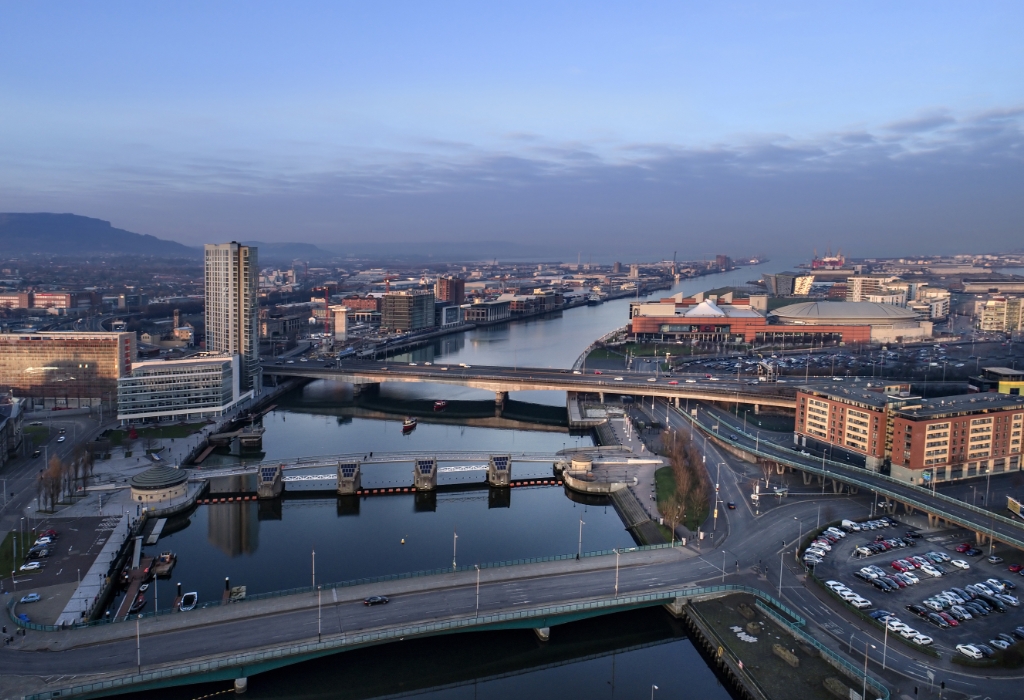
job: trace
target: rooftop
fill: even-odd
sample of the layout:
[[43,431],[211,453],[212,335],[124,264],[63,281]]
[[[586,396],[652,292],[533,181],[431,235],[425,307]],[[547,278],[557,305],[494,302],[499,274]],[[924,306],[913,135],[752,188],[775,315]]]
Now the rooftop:
[[909,321],[917,318],[918,314],[911,310],[894,305],[869,302],[858,302],[822,301],[820,302],[808,302],[788,305],[774,311],[769,315],[782,319],[794,321],[818,321],[823,319],[870,320]]
[[132,489],[149,490],[158,490],[175,486],[187,481],[188,477],[187,471],[164,465],[157,465],[132,477],[130,481]]
[[982,393],[938,398],[921,401],[913,405],[904,406],[896,411],[899,415],[913,419],[917,419],[959,414],[1011,410],[1017,409],[1024,410],[1024,397],[993,393]]

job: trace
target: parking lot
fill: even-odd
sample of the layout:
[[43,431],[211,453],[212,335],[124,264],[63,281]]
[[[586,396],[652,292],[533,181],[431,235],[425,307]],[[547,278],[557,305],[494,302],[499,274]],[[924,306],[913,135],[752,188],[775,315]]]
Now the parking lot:
[[[967,540],[961,533],[947,532],[912,539],[907,533],[918,534],[912,527],[899,523],[893,526],[851,533],[831,545],[832,549],[814,569],[814,575],[823,582],[832,581],[840,582],[852,592],[871,602],[871,606],[861,610],[865,615],[888,610],[903,623],[933,640],[933,648],[949,656],[957,654],[956,645],[980,643],[997,648],[989,642],[1002,633],[1017,641],[1024,638],[1022,634],[1014,634],[1015,627],[1024,626],[1024,609],[1001,600],[1005,613],[989,602],[989,614],[974,613],[969,606],[961,606],[962,611],[970,615],[970,619],[957,619],[950,605],[939,608],[957,623],[944,628],[928,619],[927,613],[937,613],[935,606],[925,607],[925,600],[955,589],[962,590],[992,578],[1009,581],[1005,593],[1013,596],[1024,591],[1024,576],[1008,571],[1008,566],[1016,563],[1016,559],[994,563],[987,562],[987,550],[970,556],[955,549]],[[899,572],[891,564],[900,559],[916,565],[910,557],[926,558],[929,551],[944,555],[950,560],[937,565],[910,567],[901,587],[888,585],[896,590],[879,590],[878,585],[855,575],[864,567],[875,566],[887,575]],[[913,546],[894,547],[881,553],[863,556],[856,552],[858,547],[874,543],[880,537],[889,540],[901,539],[905,542],[915,542]],[[963,561],[970,567],[964,570],[952,564],[953,559]],[[897,629],[890,628],[890,643],[896,643]],[[923,606],[920,615],[907,609],[911,605]],[[987,600],[986,595],[974,596],[974,603]],[[934,574],[925,573],[934,568]]]

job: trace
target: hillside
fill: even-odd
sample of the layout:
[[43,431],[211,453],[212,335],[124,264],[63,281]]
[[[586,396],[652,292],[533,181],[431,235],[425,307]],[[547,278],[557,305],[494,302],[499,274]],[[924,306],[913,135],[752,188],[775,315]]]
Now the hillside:
[[0,254],[7,256],[41,253],[78,255],[76,254],[123,254],[186,257],[197,257],[201,251],[175,242],[112,227],[108,221],[71,214],[29,213],[0,213]]

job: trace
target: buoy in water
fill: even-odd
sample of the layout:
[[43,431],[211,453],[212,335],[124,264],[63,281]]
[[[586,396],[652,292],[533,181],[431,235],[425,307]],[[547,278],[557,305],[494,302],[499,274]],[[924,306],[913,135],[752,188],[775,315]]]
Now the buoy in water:
[[401,544],[403,545],[405,544],[405,540],[403,537],[401,540]]

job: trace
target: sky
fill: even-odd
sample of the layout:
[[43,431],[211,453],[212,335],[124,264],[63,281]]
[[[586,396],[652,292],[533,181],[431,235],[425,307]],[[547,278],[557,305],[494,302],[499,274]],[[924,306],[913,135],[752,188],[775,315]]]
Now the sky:
[[999,251],[1024,247],[1024,2],[643,2],[227,2],[101,2],[2,3],[0,12],[0,211],[70,212],[108,220],[118,227],[192,244],[228,240],[303,241],[341,250],[356,244],[500,243],[560,255],[696,258],[716,254],[807,254],[830,247],[857,256]]

